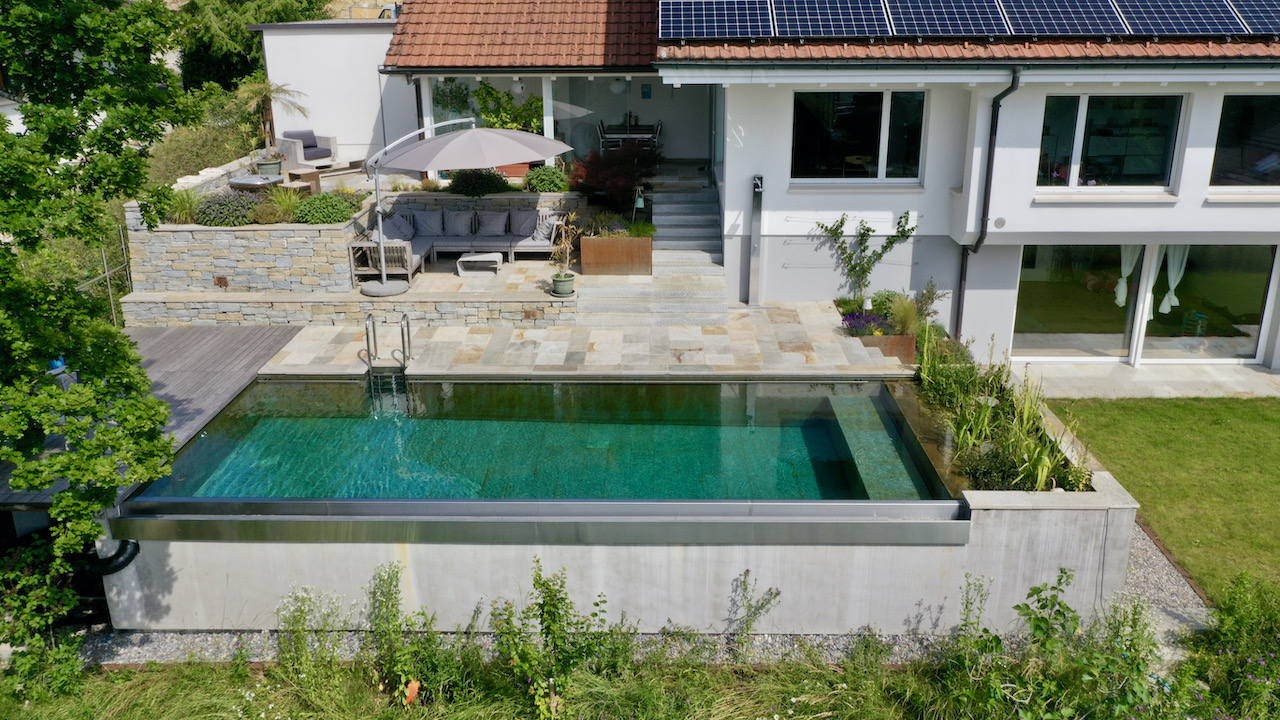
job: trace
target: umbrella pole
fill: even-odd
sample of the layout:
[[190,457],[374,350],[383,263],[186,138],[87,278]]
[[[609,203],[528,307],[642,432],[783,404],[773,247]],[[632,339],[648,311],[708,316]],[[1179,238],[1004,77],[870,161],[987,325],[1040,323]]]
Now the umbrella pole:
[[383,227],[383,219],[381,209],[380,178],[380,171],[375,166],[375,204],[374,209],[377,223],[378,237],[379,262],[381,273],[381,283],[385,288],[387,281],[385,255],[385,237]]

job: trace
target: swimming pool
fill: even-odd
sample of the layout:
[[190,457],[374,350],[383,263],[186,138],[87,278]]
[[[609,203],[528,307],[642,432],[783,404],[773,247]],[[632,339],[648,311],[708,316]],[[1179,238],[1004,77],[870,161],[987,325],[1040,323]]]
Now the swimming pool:
[[171,475],[134,495],[135,499],[476,500],[906,501],[949,498],[910,441],[904,439],[890,392],[883,383],[692,383],[658,384],[584,383],[410,383],[398,411],[371,395],[363,382],[258,382],[248,388],[177,455]]

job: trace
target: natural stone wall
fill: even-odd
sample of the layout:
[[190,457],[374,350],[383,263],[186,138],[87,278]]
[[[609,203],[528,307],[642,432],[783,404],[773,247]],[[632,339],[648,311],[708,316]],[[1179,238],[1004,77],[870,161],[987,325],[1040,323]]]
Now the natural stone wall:
[[125,207],[129,231],[130,266],[135,291],[218,292],[253,290],[308,292],[344,292],[352,289],[348,245],[363,229],[363,220],[358,218],[344,224],[324,225],[286,224],[252,225],[229,228],[167,224],[150,231],[144,227],[135,203]]
[[476,299],[472,296],[452,296],[447,299],[366,298],[362,296],[339,298],[313,294],[312,298],[286,293],[231,293],[205,296],[183,293],[134,293],[121,300],[130,327],[168,327],[198,325],[279,325],[284,324],[361,325],[369,313],[379,322],[394,323],[405,313],[415,325],[442,326],[478,325],[522,327],[541,327],[575,324],[576,299],[556,299],[540,293],[526,293],[511,299]]

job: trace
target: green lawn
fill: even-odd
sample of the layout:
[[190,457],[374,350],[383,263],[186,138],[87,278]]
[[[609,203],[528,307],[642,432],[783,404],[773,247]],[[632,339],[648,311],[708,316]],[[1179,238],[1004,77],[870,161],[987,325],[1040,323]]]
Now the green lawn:
[[1056,401],[1051,408],[1062,417],[1076,419],[1078,435],[1142,506],[1139,512],[1188,571],[1211,597],[1219,597],[1232,576],[1242,571],[1275,582],[1280,577],[1280,399],[1204,399],[1142,400]]

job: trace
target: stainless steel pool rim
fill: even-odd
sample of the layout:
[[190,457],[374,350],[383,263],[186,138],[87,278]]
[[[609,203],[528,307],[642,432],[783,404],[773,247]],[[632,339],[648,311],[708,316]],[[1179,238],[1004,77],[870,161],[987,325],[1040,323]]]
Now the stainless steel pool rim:
[[427,543],[629,545],[962,545],[968,543],[970,526],[966,504],[956,500],[910,501],[755,501],[331,500],[169,498],[128,500],[108,522],[116,539],[187,541],[372,543],[400,542]]

